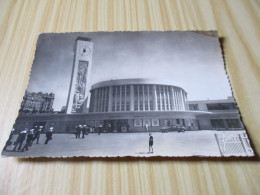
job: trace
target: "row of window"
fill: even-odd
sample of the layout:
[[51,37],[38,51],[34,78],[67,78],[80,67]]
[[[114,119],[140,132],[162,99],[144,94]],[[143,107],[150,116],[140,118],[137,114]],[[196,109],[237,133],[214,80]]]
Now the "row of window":
[[134,88],[134,110],[137,111],[145,111],[154,110],[153,105],[153,96],[152,91],[153,93],[152,86],[153,85],[135,85]]
[[234,129],[238,129],[242,128],[242,126],[240,120],[238,119],[211,119],[211,124],[213,129],[227,129],[225,128]]
[[[232,110],[237,109],[237,107],[235,103],[214,103],[210,104],[206,104],[207,111],[208,110]],[[199,105],[197,104],[189,104],[189,110],[200,110]]]
[[130,86],[128,85],[123,85],[121,86],[113,86],[112,91],[112,111],[130,111]]
[[89,108],[91,112],[108,112],[109,96],[109,89],[108,87],[104,87],[102,88],[96,89],[94,93],[91,94],[91,97],[90,108]]
[[[129,85],[123,85],[119,86],[112,86],[112,88],[108,87],[99,88],[92,91],[91,96],[90,108],[90,112],[107,112],[109,108],[108,108],[111,103],[111,111],[130,111],[132,106],[134,111],[151,111],[155,110],[162,111],[185,110],[185,102],[186,94],[180,90],[176,91],[172,86],[157,85],[156,87],[152,85],[133,85],[131,90]],[[133,91],[132,97],[130,97],[131,91],[132,89]],[[111,98],[109,95],[111,89]],[[130,104],[133,100],[133,105]]]

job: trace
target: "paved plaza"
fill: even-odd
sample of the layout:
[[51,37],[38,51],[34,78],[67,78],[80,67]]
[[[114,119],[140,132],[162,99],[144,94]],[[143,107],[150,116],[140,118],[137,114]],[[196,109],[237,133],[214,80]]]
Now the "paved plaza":
[[[54,134],[51,141],[46,145],[44,142],[46,138],[44,134],[41,135],[39,145],[34,142],[28,151],[20,152],[12,152],[13,146],[7,147],[7,151],[2,152],[2,156],[33,157],[38,157],[42,156],[49,157],[87,156],[94,157],[103,157],[110,156],[108,157],[127,156],[143,156],[147,157],[152,156],[194,156],[192,155],[201,156],[221,156],[218,144],[215,134],[223,134],[221,131],[210,131],[204,130],[202,131],[187,131],[183,133],[173,132],[166,133],[156,132],[152,134],[154,141],[153,147],[154,151],[153,153],[148,153],[149,149],[149,133],[103,133],[100,135],[92,133],[84,137],[86,139],[76,139],[74,134]],[[245,131],[228,131],[224,134],[240,133]],[[17,134],[12,138],[12,142],[16,140]]]

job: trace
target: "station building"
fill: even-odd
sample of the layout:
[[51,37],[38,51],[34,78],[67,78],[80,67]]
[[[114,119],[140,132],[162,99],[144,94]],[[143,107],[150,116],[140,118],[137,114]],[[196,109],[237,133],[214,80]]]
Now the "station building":
[[65,133],[71,133],[75,125],[86,124],[98,128],[101,124],[105,132],[141,132],[146,131],[147,125],[149,131],[160,131],[162,127],[169,126],[182,126],[189,130],[231,130],[244,128],[240,120],[237,107],[233,98],[218,100],[187,101],[187,93],[183,87],[176,82],[154,79],[134,78],[136,79],[126,79],[110,80],[97,83],[92,86],[90,91],[91,95],[88,113],[60,114],[53,114],[29,115],[23,114],[18,117],[16,122],[14,128],[22,129],[25,126],[41,125],[47,128],[54,125],[56,132]]
[[192,101],[188,101],[187,104],[189,108],[190,111],[205,111],[211,113],[208,115],[199,115],[198,114],[197,119],[199,123],[199,129],[203,129],[224,130],[229,130],[244,129],[243,123],[241,121],[238,109],[233,97],[228,97],[227,99],[215,100],[208,100]]

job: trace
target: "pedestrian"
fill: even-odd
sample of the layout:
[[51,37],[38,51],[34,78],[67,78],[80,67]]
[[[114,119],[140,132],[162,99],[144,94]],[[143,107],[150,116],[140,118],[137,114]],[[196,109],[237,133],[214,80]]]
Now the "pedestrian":
[[98,130],[98,135],[100,135],[102,130],[102,124],[100,123]]
[[27,135],[26,142],[24,146],[21,151],[22,152],[24,152],[24,150],[28,151],[29,148],[27,148],[32,146],[32,144],[34,137],[34,129],[31,129],[28,133]]
[[40,144],[39,143],[40,134],[43,128],[43,126],[39,126],[39,128],[35,129],[34,132],[34,137],[33,141],[36,140],[36,144]]
[[74,133],[76,137],[74,138],[77,138],[77,134],[78,130],[77,131],[78,127],[77,124],[75,127],[74,125],[74,129],[73,133]]
[[128,123],[126,124],[127,132],[129,132],[129,124]]
[[83,125],[82,130],[82,139],[84,139],[84,137],[87,132],[87,126],[85,125]]
[[15,130],[16,129],[12,128],[11,132],[7,141],[3,149],[3,151],[7,151],[6,150],[7,147],[12,145],[12,141],[11,140],[13,136]]
[[80,136],[82,129],[82,125],[79,125],[78,129],[77,130],[77,138],[80,138]]
[[153,153],[153,138],[152,133],[149,133],[149,153]]
[[25,130],[21,131],[18,136],[16,140],[13,145],[15,145],[15,148],[14,146],[13,151],[16,151],[16,148],[19,144],[18,150],[21,150],[22,145],[26,137],[28,129],[26,127]]
[[108,131],[111,132],[112,132],[111,123],[109,123],[108,126]]
[[53,128],[54,127],[50,127],[48,131],[46,133],[46,139],[45,144],[48,144],[49,140],[52,140]]
[[145,126],[146,132],[148,132],[148,126],[147,122]]

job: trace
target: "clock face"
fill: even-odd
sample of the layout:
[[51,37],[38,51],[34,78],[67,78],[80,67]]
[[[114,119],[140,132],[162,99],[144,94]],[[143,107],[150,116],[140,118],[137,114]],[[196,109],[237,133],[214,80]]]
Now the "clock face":
[[91,53],[91,48],[85,45],[81,45],[79,48],[79,55],[82,56],[89,56]]

